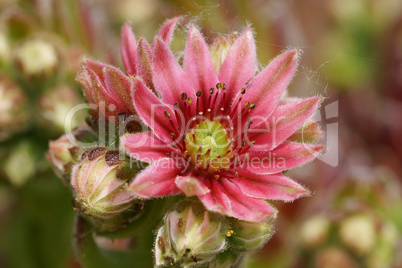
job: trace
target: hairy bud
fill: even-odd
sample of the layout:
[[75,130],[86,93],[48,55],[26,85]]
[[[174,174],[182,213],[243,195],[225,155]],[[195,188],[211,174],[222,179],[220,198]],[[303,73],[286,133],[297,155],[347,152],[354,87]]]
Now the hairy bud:
[[81,162],[73,166],[72,170],[71,183],[74,193],[76,209],[83,213],[108,224],[116,223],[110,219],[112,219],[124,212],[133,205],[133,201],[137,198],[133,194],[126,190],[127,181],[133,177],[136,170],[131,169],[131,173],[127,172],[126,163],[120,159],[117,151],[107,151],[105,148],[99,147],[86,151],[82,156]]
[[208,263],[214,259],[216,255],[225,250],[226,246],[226,236],[227,228],[223,217],[205,210],[203,206],[198,202],[190,203],[185,202],[180,205],[173,211],[166,215],[163,226],[158,231],[155,244],[155,252],[156,266],[175,265],[180,265],[184,267],[192,267]]
[[274,222],[276,218],[276,213],[274,215],[265,221],[261,222],[251,222],[239,220],[233,218],[231,224],[231,229],[226,233],[231,250],[241,252],[248,252],[257,250],[263,247],[272,236],[274,232]]

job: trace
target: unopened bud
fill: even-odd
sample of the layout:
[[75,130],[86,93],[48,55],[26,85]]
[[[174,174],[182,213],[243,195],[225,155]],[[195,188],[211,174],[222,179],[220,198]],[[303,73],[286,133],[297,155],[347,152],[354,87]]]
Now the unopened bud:
[[53,73],[54,73],[57,68],[58,62],[58,56],[55,47],[50,43],[43,40],[36,39],[38,40],[30,40],[23,43],[22,46],[17,49],[15,56],[16,64],[20,67],[23,74],[29,77],[39,77],[48,76]]
[[233,219],[231,223],[231,228],[226,234],[228,242],[230,245],[231,250],[241,252],[248,252],[257,250],[263,247],[272,236],[274,232],[274,222],[276,218],[276,214],[265,221],[261,222],[251,222]]
[[238,37],[240,35],[236,32],[233,33],[225,37],[221,36],[218,37],[211,46],[210,48],[210,52],[214,69],[215,73],[218,73],[220,68],[224,61],[231,47],[234,43]]
[[125,169],[125,162],[121,160],[117,151],[107,151],[105,148],[99,147],[87,151],[83,154],[81,162],[73,166],[72,170],[71,183],[74,193],[76,209],[85,214],[101,220],[108,220],[115,217],[124,212],[133,205],[135,199],[134,195],[126,190],[127,181],[133,177],[136,171],[133,169],[131,174],[119,171],[123,168]]
[[340,236],[343,243],[358,254],[362,255],[370,252],[375,244],[376,240],[376,232],[373,220],[369,217],[365,215],[354,215],[347,218],[341,222],[340,229]]
[[71,169],[74,164],[81,160],[81,156],[85,150],[79,146],[80,145],[71,143],[76,141],[81,142],[95,142],[97,138],[96,134],[90,130],[86,128],[78,128],[71,133],[74,140],[70,142],[69,135],[63,135],[58,139],[54,141],[49,141],[49,151],[47,157],[52,166],[53,169],[57,176],[62,179],[67,183],[69,183],[71,173]]
[[327,238],[329,230],[330,225],[330,221],[324,216],[315,216],[311,218],[310,218],[302,224],[300,231],[300,234],[301,242],[305,245],[309,247],[314,247],[319,245],[323,243]]
[[11,80],[4,76],[0,75],[0,141],[4,140],[8,138],[14,133],[22,129],[26,125],[28,117],[27,116],[27,100],[25,95],[23,91]]
[[215,258],[217,254],[224,251],[226,247],[226,226],[222,216],[208,211],[198,202],[188,203],[183,208],[179,206],[173,211],[166,215],[163,226],[158,231],[155,244],[155,252],[156,266],[179,265],[186,267],[196,267],[208,263]]

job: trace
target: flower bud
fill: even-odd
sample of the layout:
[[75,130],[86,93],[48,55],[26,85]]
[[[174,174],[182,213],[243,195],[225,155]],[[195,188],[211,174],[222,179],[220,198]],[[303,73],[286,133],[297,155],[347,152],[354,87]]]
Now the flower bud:
[[347,218],[341,222],[340,229],[340,236],[343,243],[356,253],[360,255],[366,254],[371,251],[374,246],[376,242],[376,232],[373,220],[369,217],[365,215],[354,215]]
[[105,148],[99,147],[87,151],[83,154],[81,162],[73,166],[72,170],[71,183],[73,189],[76,208],[81,212],[100,220],[107,221],[124,212],[133,205],[134,195],[126,191],[127,181],[133,177],[136,170],[128,168],[128,163],[120,159],[118,151],[106,151]]
[[43,40],[38,39],[34,40],[29,40],[23,43],[17,50],[15,56],[15,60],[18,66],[21,70],[23,75],[37,78],[45,76],[47,77],[55,72],[58,66],[59,59],[55,48],[52,44]]
[[220,68],[224,61],[231,47],[239,36],[239,33],[235,32],[225,37],[223,36],[219,36],[210,47],[210,52],[214,69],[215,73],[218,73]]
[[303,223],[300,230],[300,234],[301,242],[305,245],[309,247],[314,247],[319,245],[323,243],[327,238],[329,231],[330,223],[329,219],[324,216],[318,215],[308,219],[308,220]]
[[175,265],[180,265],[186,267],[192,267],[208,263],[215,258],[216,255],[225,250],[226,246],[226,226],[222,216],[208,211],[198,202],[189,203],[185,202],[180,204],[185,207],[183,208],[179,205],[175,210],[167,214],[164,220],[164,225],[158,231],[155,244],[155,252],[156,266]]
[[12,81],[4,76],[0,75],[0,141],[4,140],[11,136],[14,133],[22,129],[26,125],[27,121],[27,102],[26,97],[23,91]]
[[[39,99],[39,103],[37,115],[37,118],[40,124],[48,127],[51,132],[60,133],[65,131],[65,123],[66,117],[70,110],[74,107],[82,102],[76,91],[72,88],[68,86],[65,85],[53,88],[42,94]],[[71,123],[71,130],[78,126],[78,124],[84,120],[84,114],[77,113],[73,115]]]
[[106,116],[111,121],[117,123],[120,114],[126,114],[132,115],[136,113],[131,97],[132,91],[132,83],[128,76],[115,67],[88,59],[86,58],[82,64],[82,69],[79,73],[76,78],[84,87],[84,91],[87,98],[90,103],[97,106],[93,108],[96,112],[97,117],[101,116]]
[[87,143],[95,142],[97,137],[95,133],[85,128],[80,128],[75,130],[69,135],[63,135],[58,139],[54,141],[49,141],[49,150],[47,158],[51,164],[54,171],[58,177],[62,179],[66,182],[69,182],[71,173],[71,169],[74,163],[78,162],[81,157],[82,153],[84,153],[84,149],[80,147],[76,144],[71,143],[69,136],[79,142],[89,142]]
[[231,228],[226,234],[228,242],[230,246],[231,250],[241,252],[248,252],[257,250],[263,247],[272,236],[274,232],[274,222],[276,218],[276,214],[270,218],[265,221],[261,222],[251,222],[234,219],[231,223]]

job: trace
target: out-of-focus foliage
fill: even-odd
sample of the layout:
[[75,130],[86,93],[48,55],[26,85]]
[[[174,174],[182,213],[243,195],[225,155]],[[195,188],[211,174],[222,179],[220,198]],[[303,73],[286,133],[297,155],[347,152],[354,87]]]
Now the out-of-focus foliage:
[[[167,18],[180,15],[199,24],[208,41],[212,42],[217,33],[228,33],[234,29],[241,31],[249,22],[256,31],[259,60],[263,66],[276,54],[288,47],[301,47],[304,52],[297,76],[289,89],[292,95],[301,96],[319,94],[329,98],[326,103],[335,103],[339,114],[323,123],[338,125],[337,143],[338,161],[336,167],[317,161],[291,174],[310,188],[314,196],[297,201],[291,205],[277,203],[279,211],[276,233],[266,247],[249,260],[249,267],[340,267],[402,267],[401,245],[402,221],[401,215],[402,145],[402,3],[398,0],[377,1],[373,0],[310,0],[302,1],[250,0],[195,1],[179,0],[121,0],[111,1],[5,0],[0,2],[0,225],[0,267],[74,267],[70,245],[72,218],[72,206],[67,205],[71,197],[68,190],[53,174],[45,156],[49,139],[55,139],[64,132],[63,125],[64,115],[69,108],[82,101],[82,92],[74,79],[83,55],[119,65],[117,38],[124,22],[131,21],[136,32],[150,40],[161,23]],[[185,36],[179,30],[172,45],[178,51],[184,48],[177,45]]]

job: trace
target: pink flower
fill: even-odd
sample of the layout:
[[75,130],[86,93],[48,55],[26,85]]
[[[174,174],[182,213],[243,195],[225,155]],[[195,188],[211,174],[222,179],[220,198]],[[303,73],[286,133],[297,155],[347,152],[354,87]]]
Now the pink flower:
[[[84,87],[85,94],[89,103],[95,105],[95,110],[99,111],[111,121],[115,123],[120,115],[135,115],[136,112],[131,99],[132,85],[130,76],[137,76],[141,77],[148,87],[153,89],[152,76],[152,47],[142,38],[140,39],[137,46],[135,37],[128,24],[122,28],[121,45],[121,52],[122,58],[127,74],[125,74],[116,67],[86,58],[82,64],[82,69],[78,74],[77,79]],[[165,23],[162,27],[157,36],[167,43],[170,43],[175,26],[180,18],[173,18]]]
[[129,187],[139,197],[150,198],[181,194],[188,196],[198,196],[208,210],[248,221],[264,221],[277,211],[264,200],[271,199],[290,201],[310,193],[304,187],[282,174],[283,171],[305,164],[315,158],[323,146],[293,142],[286,140],[306,122],[312,116],[321,101],[320,97],[280,102],[280,97],[290,82],[296,70],[299,50],[290,50],[277,57],[266,68],[256,75],[256,50],[252,31],[248,29],[233,43],[216,74],[208,47],[200,33],[194,26],[190,26],[184,54],[183,67],[179,64],[166,41],[159,37],[155,39],[152,65],[153,73],[152,82],[161,99],[149,89],[146,78],[133,77],[134,89],[133,96],[134,106],[139,116],[152,131],[128,135],[121,138],[121,145],[133,157],[151,164],[137,176]]

